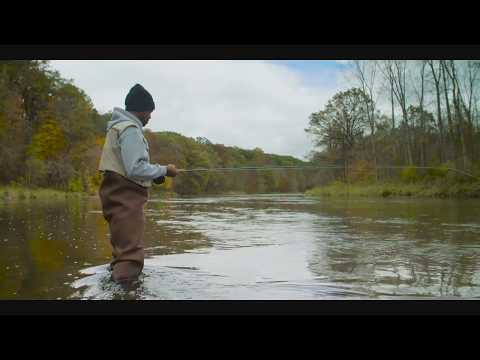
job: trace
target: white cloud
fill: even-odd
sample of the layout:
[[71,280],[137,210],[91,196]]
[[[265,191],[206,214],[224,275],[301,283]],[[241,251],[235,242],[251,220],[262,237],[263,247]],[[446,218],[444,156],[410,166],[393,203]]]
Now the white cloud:
[[285,66],[262,61],[127,61],[123,60],[105,61],[62,60],[52,62],[52,68],[59,70],[63,77],[74,79],[74,83],[88,93],[98,111],[105,112],[116,106],[123,107],[123,101],[129,89],[136,83],[141,83],[154,97],[156,108],[148,127],[154,131],[174,131],[190,137],[203,136],[213,142],[250,149],[258,147],[269,153],[291,155],[301,158],[311,150],[312,145],[304,130],[308,124],[308,117],[312,112],[320,110],[326,102],[342,85],[335,83],[321,88],[308,85],[302,75]]

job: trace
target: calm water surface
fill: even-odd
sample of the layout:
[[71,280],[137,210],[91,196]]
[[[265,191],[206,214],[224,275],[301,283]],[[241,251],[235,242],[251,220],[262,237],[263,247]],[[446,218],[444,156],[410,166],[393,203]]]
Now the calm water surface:
[[109,282],[107,266],[111,255],[108,227],[101,213],[99,200],[95,198],[44,201],[28,200],[0,204],[0,299],[343,299],[480,298],[480,200],[390,199],[311,199],[299,194],[287,195],[255,195],[152,199],[146,208],[147,226],[145,238],[147,259],[140,286],[134,291],[126,292]]

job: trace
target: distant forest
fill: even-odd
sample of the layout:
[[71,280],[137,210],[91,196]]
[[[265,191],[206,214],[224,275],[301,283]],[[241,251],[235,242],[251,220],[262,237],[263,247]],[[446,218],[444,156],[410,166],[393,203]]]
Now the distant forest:
[[[106,123],[110,120],[111,113],[101,114],[96,110],[86,93],[50,69],[48,61],[0,61],[0,185],[19,185],[33,188],[46,187],[75,192],[97,193],[102,177],[97,168],[105,138]],[[264,153],[260,148],[249,150],[212,143],[206,138],[194,139],[170,132],[155,133],[145,129],[145,134],[149,142],[152,162],[164,165],[171,163],[182,169],[257,166],[275,165],[280,166],[303,165],[308,164],[292,157]],[[273,170],[275,171],[205,172],[182,174],[173,180],[169,179],[164,185],[156,186],[154,191],[171,191],[182,195],[193,194],[234,192],[249,193],[302,192],[313,186],[316,180],[310,170]]]
[[[347,78],[352,88],[338,93],[330,99],[324,108],[311,114],[307,132],[312,135],[319,150],[313,154],[313,160],[341,164],[346,168],[345,180],[356,181],[382,181],[388,173],[380,168],[387,166],[397,166],[404,167],[399,175],[406,180],[415,181],[447,176],[447,169],[454,169],[480,177],[480,60],[358,60],[352,61]],[[421,171],[419,167],[434,167],[427,171]]]
[[[199,168],[288,166],[329,164],[343,167],[336,170],[285,170],[184,173],[160,186],[155,186],[153,191],[166,191],[186,195],[230,193],[276,193],[301,192],[334,180],[366,183],[395,180],[410,182],[435,180],[442,181],[450,176],[449,181],[465,180],[447,169],[456,169],[480,178],[480,62],[472,60],[392,60],[378,61],[352,61],[349,72],[351,87],[334,95],[324,107],[312,112],[305,130],[312,138],[315,147],[307,162],[292,157],[265,153],[261,148],[249,150],[212,143],[206,138],[190,138],[177,133],[144,131],[151,148],[151,161],[164,165],[171,163],[183,169]],[[51,69],[48,61],[21,60],[17,61],[0,61],[0,185],[53,188],[66,191],[96,193],[102,180],[97,168],[105,138],[106,125],[112,115],[99,113],[86,93]],[[395,171],[385,170],[386,166],[396,166],[401,170]],[[419,167],[431,167],[422,172]]]

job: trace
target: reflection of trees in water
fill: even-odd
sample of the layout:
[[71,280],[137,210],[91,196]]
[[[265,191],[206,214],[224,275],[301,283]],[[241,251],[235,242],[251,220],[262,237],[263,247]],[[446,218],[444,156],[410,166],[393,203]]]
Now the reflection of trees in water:
[[15,269],[4,275],[10,281],[0,283],[0,298],[5,298],[10,293],[13,297],[30,298],[50,298],[58,296],[68,295],[70,290],[64,283],[73,280],[77,270],[85,263],[94,265],[106,263],[110,257],[109,241],[107,236],[108,227],[101,214],[98,202],[90,199],[73,198],[61,199],[57,198],[47,202],[37,200],[16,202],[2,208],[2,212],[8,220],[6,228],[14,229],[4,236],[9,238],[9,246],[0,252],[0,279],[4,274],[3,272],[7,266]]
[[22,211],[9,203],[3,204],[0,204],[0,293],[0,299],[5,299],[16,298],[20,290],[23,273],[26,263],[22,249],[19,245],[19,236],[25,236],[26,229],[16,220],[18,213]]
[[[174,202],[148,202],[147,211],[146,246],[156,248],[149,255],[163,255],[213,246],[203,230],[203,226],[215,226],[216,219],[221,223],[240,220],[242,224],[253,224],[259,212],[248,209],[289,212],[310,212],[318,217],[310,223],[312,236],[316,236],[308,261],[310,270],[318,276],[327,276],[330,281],[356,285],[374,293],[396,294],[409,293],[436,295],[478,295],[480,291],[480,237],[477,230],[457,225],[478,223],[475,206],[467,202],[417,202],[335,201],[331,199],[314,205],[247,197],[240,199],[209,203],[204,201]],[[71,290],[68,284],[85,262],[96,265],[108,263],[111,255],[108,226],[103,217],[98,199],[85,201],[81,199],[62,200],[47,202],[27,201],[0,206],[0,298],[52,298],[69,295]]]
[[35,296],[33,289],[40,288],[45,288],[48,281],[44,274],[51,273],[63,268],[64,264],[64,257],[60,252],[65,249],[62,243],[54,239],[52,227],[47,226],[46,221],[50,215],[48,210],[51,206],[43,208],[36,206],[35,202],[25,201],[10,203],[5,209],[9,218],[8,230],[9,229],[8,237],[10,244],[1,254],[9,256],[0,260],[0,268],[5,268],[10,267],[7,277],[14,285],[15,291],[11,288],[5,290],[11,294],[16,293],[15,298],[21,294],[28,294],[31,296]]
[[458,215],[469,211],[461,206],[454,206],[450,203],[444,203],[442,208],[405,203],[346,202],[338,203],[326,201],[319,206],[318,210],[325,218],[314,225],[313,231],[318,234],[309,262],[309,269],[318,276],[327,276],[330,281],[354,284],[374,293],[397,294],[412,293],[437,296],[454,295],[470,296],[479,294],[480,248],[468,248],[469,245],[479,246],[479,237],[475,230],[468,230],[449,233],[443,224],[464,222],[468,217]]

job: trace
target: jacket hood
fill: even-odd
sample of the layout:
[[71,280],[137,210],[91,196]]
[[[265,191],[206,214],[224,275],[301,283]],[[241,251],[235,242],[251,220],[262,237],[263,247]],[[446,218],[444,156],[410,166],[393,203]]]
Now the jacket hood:
[[143,125],[141,121],[135,116],[129,112],[126,111],[120,108],[114,108],[111,119],[107,124],[107,131],[109,131],[112,127],[113,126],[119,123],[126,121],[133,121],[137,123],[142,130],[143,126]]

